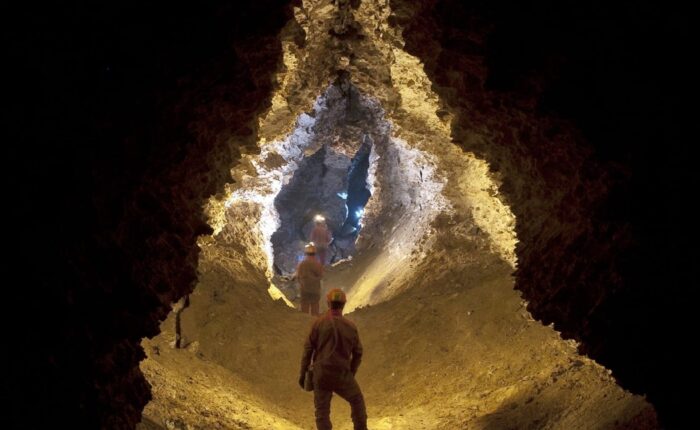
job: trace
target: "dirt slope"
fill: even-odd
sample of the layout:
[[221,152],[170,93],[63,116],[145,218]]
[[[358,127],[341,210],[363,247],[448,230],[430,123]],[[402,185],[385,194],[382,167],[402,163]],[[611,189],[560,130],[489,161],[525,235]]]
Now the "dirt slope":
[[[574,343],[563,341],[554,330],[532,321],[517,293],[512,288],[511,268],[496,257],[440,248],[419,263],[412,281],[392,300],[348,314],[358,325],[366,353],[358,378],[366,397],[371,429],[586,429],[657,428],[653,408],[640,397],[629,394],[616,385],[607,370],[576,353]],[[240,277],[212,261],[201,265],[200,283],[191,298],[192,305],[182,313],[186,350],[171,350],[167,345],[173,335],[173,316],[163,324],[163,334],[145,344],[149,358],[141,365],[153,387],[154,398],[145,411],[146,418],[169,429],[230,428],[275,429],[314,428],[312,396],[300,390],[296,384],[302,342],[312,320],[281,303],[270,300],[264,277]],[[350,429],[349,408],[336,398],[332,406],[335,429]],[[337,284],[347,269],[336,267],[327,275],[326,288]],[[357,258],[353,271],[362,269]]]

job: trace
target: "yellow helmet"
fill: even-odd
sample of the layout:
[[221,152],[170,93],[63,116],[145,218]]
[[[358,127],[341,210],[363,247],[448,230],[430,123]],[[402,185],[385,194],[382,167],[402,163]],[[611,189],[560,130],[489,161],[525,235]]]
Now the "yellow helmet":
[[346,303],[346,296],[344,292],[340,289],[339,288],[335,288],[331,290],[330,290],[327,295],[327,301],[330,302]]
[[316,253],[316,248],[313,242],[311,242],[307,244],[304,249],[305,250],[305,254],[310,255],[312,255]]

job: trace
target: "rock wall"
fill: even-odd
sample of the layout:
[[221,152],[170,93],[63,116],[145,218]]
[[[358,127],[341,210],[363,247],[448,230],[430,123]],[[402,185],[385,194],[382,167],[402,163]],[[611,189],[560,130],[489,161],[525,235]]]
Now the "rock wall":
[[137,364],[145,357],[139,342],[145,336],[153,336],[175,300],[192,290],[196,276],[198,235],[211,232],[202,213],[203,202],[230,180],[229,170],[243,152],[256,150],[256,117],[269,106],[274,74],[282,62],[277,35],[291,15],[288,2],[271,0],[239,3],[215,2],[193,8],[169,3],[122,2],[108,5],[61,4],[14,12],[12,63],[21,89],[13,100],[21,133],[7,163],[13,167],[8,183],[14,204],[11,212],[13,228],[10,241],[18,245],[17,264],[10,264],[19,279],[16,300],[30,311],[18,321],[16,365],[11,371],[10,406],[14,411],[11,427],[44,427],[65,424],[72,428],[133,428],[151,394]]
[[[553,323],[563,336],[581,341],[579,349],[610,369],[624,387],[649,396],[668,426],[678,425],[684,409],[677,388],[684,356],[678,336],[684,325],[683,297],[687,296],[682,233],[661,226],[676,223],[680,202],[673,189],[686,183],[684,169],[677,165],[672,148],[679,148],[681,122],[674,84],[681,77],[668,73],[681,59],[684,27],[678,10],[670,13],[659,8],[600,4],[559,5],[554,2],[494,2],[467,5],[456,1],[392,2],[390,22],[402,29],[407,52],[420,58],[448,114],[453,115],[452,136],[457,144],[485,159],[503,181],[500,189],[516,216],[518,236],[516,286],[529,302],[528,310],[545,324]],[[648,62],[649,53],[656,52],[661,58]],[[664,147],[661,153],[648,148]]]

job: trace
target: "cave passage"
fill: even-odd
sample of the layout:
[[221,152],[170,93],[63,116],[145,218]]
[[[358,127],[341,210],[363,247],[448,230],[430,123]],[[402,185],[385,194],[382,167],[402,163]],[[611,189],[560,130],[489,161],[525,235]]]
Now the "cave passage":
[[[324,274],[321,295],[331,288],[342,288],[349,297],[344,312],[357,325],[365,352],[357,378],[367,402],[370,429],[612,428],[642,421],[651,430],[656,422],[652,406],[618,386],[608,370],[577,352],[577,344],[531,318],[527,303],[514,288],[514,272],[530,269],[516,258],[516,218],[503,191],[515,188],[525,196],[539,196],[539,190],[551,190],[541,177],[543,169],[515,149],[491,160],[463,148],[460,141],[498,153],[512,133],[501,126],[524,114],[498,111],[484,120],[476,110],[468,113],[487,124],[456,140],[453,120],[459,109],[446,107],[421,61],[402,49],[401,34],[387,25],[389,11],[378,2],[356,2],[357,11],[337,13],[340,3],[309,2],[282,34],[282,62],[269,108],[257,118],[257,150],[245,153],[230,171],[232,178],[221,195],[211,196],[206,213],[214,234],[199,239],[198,279],[187,308],[163,321],[160,335],[143,343],[148,356],[141,367],[152,386],[153,399],[144,410],[145,420],[169,428],[226,428],[307,429],[313,427],[313,400],[295,384],[302,346],[312,320],[299,311],[298,285],[288,276],[294,271],[317,215],[323,215],[335,238],[331,261]],[[560,141],[548,154],[565,154],[568,170],[580,171],[578,146]],[[349,429],[347,404],[336,399],[332,417],[338,429]],[[535,215],[518,220],[521,232],[545,219]],[[548,206],[550,198],[522,199],[536,211]],[[180,349],[169,348],[180,327]],[[519,174],[505,186],[504,172]],[[564,188],[564,174],[553,178]],[[561,195],[578,195],[565,188]]]
[[352,256],[355,251],[355,242],[359,233],[364,208],[370,197],[367,185],[371,139],[365,136],[362,143],[352,159],[336,151],[328,145],[324,145],[312,155],[303,158],[289,183],[283,186],[274,201],[275,208],[279,217],[279,229],[272,235],[271,240],[274,252],[274,271],[276,275],[290,275],[295,269],[297,264],[303,257],[303,247],[309,240],[316,216],[323,216],[333,238],[329,251],[328,262],[332,264]]
[[[321,288],[342,288],[349,295],[345,313],[358,327],[366,355],[357,377],[366,397],[372,430],[657,429],[683,428],[695,421],[692,396],[678,387],[696,367],[686,350],[696,323],[691,294],[694,248],[686,219],[696,166],[691,166],[693,59],[692,11],[664,2],[467,2],[456,0],[242,0],[191,3],[99,2],[80,8],[60,2],[12,2],[9,15],[10,123],[16,137],[8,141],[6,220],[9,231],[10,303],[23,307],[23,318],[8,325],[8,427],[133,429],[137,424],[146,429],[313,429],[313,399],[296,385],[301,347],[312,320],[299,312],[294,283],[285,281],[298,257],[314,213],[325,213],[340,246]],[[346,404],[333,401],[334,429],[350,429]]]
[[[157,339],[143,342],[150,358],[141,366],[153,387],[154,399],[143,412],[148,425],[239,428],[304,429],[313,427],[312,399],[300,392],[295,382],[302,343],[312,320],[299,312],[299,293],[296,283],[285,276],[294,270],[317,214],[323,214],[337,241],[347,240],[348,244],[335,250],[334,261],[350,255],[354,258],[326,267],[321,292],[340,287],[349,295],[345,313],[357,324],[366,354],[357,377],[368,404],[370,429],[521,428],[577,428],[580,421],[600,429],[644,415],[653,423],[653,412],[644,400],[623,391],[600,365],[577,354],[575,342],[563,341],[556,331],[533,320],[513,287],[514,217],[500,197],[485,162],[454,147],[444,129],[398,134],[377,99],[348,82],[337,81],[318,96],[312,110],[298,115],[291,133],[262,147],[261,154],[234,169],[234,177],[242,178],[226,202],[216,233],[202,242],[198,284],[190,298],[190,306],[167,318]],[[348,429],[348,405],[336,399],[332,415],[337,428]],[[173,339],[180,339],[181,349],[172,349]]]

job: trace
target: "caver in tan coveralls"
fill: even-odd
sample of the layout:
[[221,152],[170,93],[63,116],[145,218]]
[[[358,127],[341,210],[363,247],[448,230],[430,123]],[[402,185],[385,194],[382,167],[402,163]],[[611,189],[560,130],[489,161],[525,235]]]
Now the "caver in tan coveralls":
[[306,340],[301,365],[301,383],[306,370],[313,359],[314,399],[317,430],[329,430],[333,428],[330,419],[330,404],[333,391],[341,397],[350,403],[352,420],[355,430],[367,430],[367,418],[364,400],[361,390],[354,376],[360,365],[362,354],[362,347],[356,325],[342,316],[342,311],[333,309],[317,319],[313,324],[309,335]]
[[328,229],[327,225],[324,223],[317,223],[311,233],[310,238],[314,244],[316,248],[316,256],[319,262],[324,266],[327,262],[327,255],[328,247],[332,239],[332,236]]
[[321,281],[323,274],[323,268],[314,255],[308,255],[298,264],[296,272],[296,277],[300,285],[301,295],[301,311],[305,313],[310,313],[313,315],[319,315],[319,305],[321,294]]

